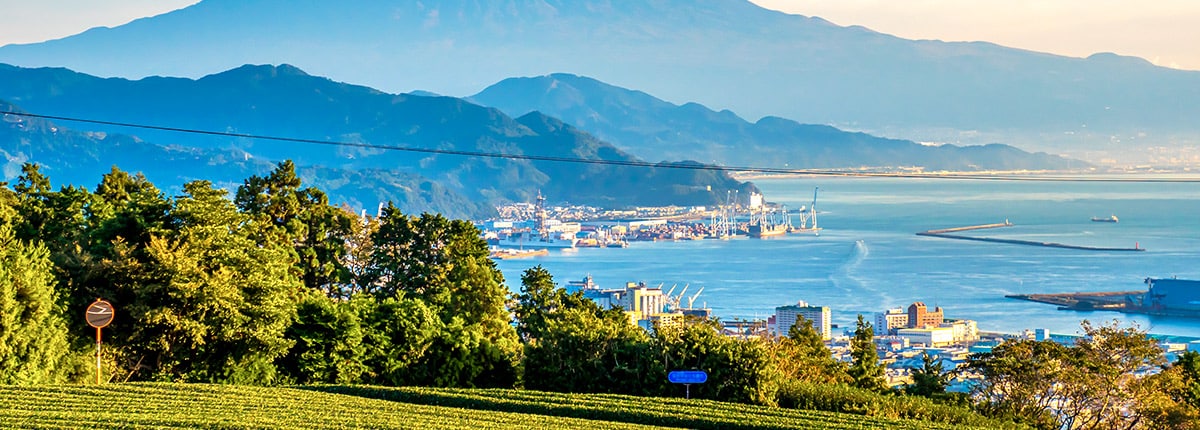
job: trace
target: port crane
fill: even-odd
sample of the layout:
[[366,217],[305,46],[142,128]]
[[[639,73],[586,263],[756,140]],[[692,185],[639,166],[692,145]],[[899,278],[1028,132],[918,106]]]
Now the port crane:
[[[817,209],[816,204],[819,187],[814,187],[813,199],[811,205],[807,208],[801,208],[800,213],[800,223],[799,227],[793,227],[788,231],[797,233],[810,232],[815,234],[819,234],[820,229],[817,222]],[[811,220],[811,228],[807,226]]]

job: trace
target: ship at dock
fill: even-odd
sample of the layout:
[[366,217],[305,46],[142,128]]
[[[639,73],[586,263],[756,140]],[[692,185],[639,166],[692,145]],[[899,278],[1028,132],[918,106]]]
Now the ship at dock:
[[[763,238],[783,235],[789,233],[810,233],[819,234],[820,229],[817,224],[816,207],[817,189],[814,187],[814,194],[811,206],[807,208],[801,207],[799,214],[800,225],[792,224],[792,217],[788,214],[786,206],[781,206],[778,214],[773,210],[768,211],[764,205],[757,214],[752,213],[751,218],[746,228],[746,232],[750,237]],[[811,220],[811,227],[808,226]]]
[[512,230],[503,235],[498,235],[492,244],[501,247],[533,248],[538,249],[545,248],[568,249],[575,249],[580,240],[571,232],[552,232],[547,223],[547,212],[545,208],[545,198],[538,192],[535,209],[535,225],[532,229]]

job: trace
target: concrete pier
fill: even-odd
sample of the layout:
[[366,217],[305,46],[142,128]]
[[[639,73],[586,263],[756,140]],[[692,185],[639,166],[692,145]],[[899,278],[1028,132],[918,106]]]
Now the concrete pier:
[[1136,245],[1130,248],[1110,247],[1098,247],[1066,244],[1051,242],[1044,242],[1025,240],[967,236],[951,234],[957,232],[1014,226],[1007,220],[1003,223],[989,224],[932,230],[916,233],[916,235],[949,239],[964,240],[1021,245],[1048,247],[1067,249],[1093,251],[1145,251],[1145,249]]

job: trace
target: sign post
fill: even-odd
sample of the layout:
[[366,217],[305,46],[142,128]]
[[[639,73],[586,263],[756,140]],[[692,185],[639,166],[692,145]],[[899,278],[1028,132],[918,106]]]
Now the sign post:
[[707,373],[702,370],[679,370],[669,372],[668,377],[669,382],[679,384],[685,385],[685,398],[690,400],[690,385],[705,383],[707,380]]
[[111,323],[114,317],[114,310],[112,306],[109,302],[98,298],[96,301],[89,305],[86,311],[85,316],[88,325],[96,329],[96,379],[97,385],[101,384],[101,329],[105,327]]

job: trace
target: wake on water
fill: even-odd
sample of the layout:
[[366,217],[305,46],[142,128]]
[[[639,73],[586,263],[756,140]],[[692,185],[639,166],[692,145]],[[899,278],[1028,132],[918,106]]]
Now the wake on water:
[[[891,298],[886,291],[879,291],[867,288],[856,274],[858,267],[870,256],[870,250],[865,241],[860,239],[855,241],[851,250],[841,264],[829,276],[829,282],[832,287],[845,293],[848,299],[855,298],[859,300],[869,297],[879,298],[880,303],[889,303]],[[863,301],[848,303],[854,307],[864,307]],[[864,294],[867,290],[877,294]]]

